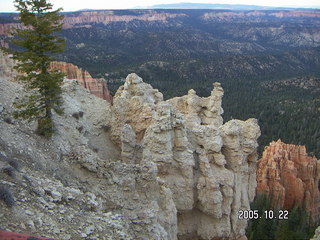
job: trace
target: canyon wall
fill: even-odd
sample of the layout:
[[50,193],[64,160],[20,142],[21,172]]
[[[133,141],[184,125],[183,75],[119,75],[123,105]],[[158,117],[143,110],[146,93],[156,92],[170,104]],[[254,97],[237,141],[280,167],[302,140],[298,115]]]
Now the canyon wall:
[[112,101],[112,97],[107,87],[107,84],[103,78],[92,78],[92,76],[86,71],[70,63],[60,62],[54,62],[51,64],[51,68],[57,70],[62,71],[66,76],[66,78],[71,79],[77,79],[77,80],[83,87],[87,88],[90,92],[96,96],[106,100],[111,103]]
[[305,146],[286,144],[280,140],[271,142],[269,146],[265,147],[262,158],[258,161],[257,180],[257,193],[266,193],[273,196],[281,209],[291,209],[296,204],[302,205],[305,204],[307,210],[311,215],[314,221],[318,221],[320,218],[320,213],[319,209],[320,203],[320,161],[314,157],[308,156]]
[[201,17],[204,19],[223,19],[225,20],[233,18],[257,17],[266,17],[270,16],[280,18],[297,18],[301,17],[310,18],[320,18],[320,11],[318,10],[307,10],[279,11],[260,11],[254,10],[256,11],[232,11],[210,12],[206,13]]
[[[172,18],[175,18],[181,16],[185,16],[185,14],[159,12],[152,10],[143,10],[141,11],[137,10],[136,14],[130,15],[118,15],[114,14],[114,11],[88,11],[78,12],[73,14],[65,15],[63,22],[63,28],[66,29],[76,27],[91,27],[90,24],[94,24],[98,23],[107,24],[114,22],[128,22],[137,20],[149,22],[154,22],[156,21],[165,22]],[[16,29],[24,29],[25,27],[24,25],[18,22],[12,23],[6,23],[0,24],[0,35],[10,35]]]
[[[166,12],[157,10],[135,10],[130,13],[118,15],[116,11],[108,10],[102,11],[87,11],[77,12],[70,14],[65,14],[63,22],[63,29],[83,27],[91,27],[92,24],[100,23],[105,24],[116,22],[128,22],[135,21],[156,22],[154,21],[162,22],[166,22],[171,19],[181,17],[186,17],[187,13],[173,13],[166,10]],[[233,18],[258,17],[294,18],[320,18],[320,11],[316,10],[308,10],[300,11],[302,10],[284,11],[255,11],[229,11],[207,12],[202,14],[201,18],[207,20],[214,19],[225,20],[229,20]],[[13,22],[11,23],[6,23],[0,24],[0,35],[11,35],[12,30],[25,28],[20,22]]]
[[171,18],[175,18],[179,16],[184,16],[184,14],[170,13],[159,12],[152,10],[143,10],[141,11],[137,10],[135,15],[118,15],[114,14],[114,11],[90,11],[80,12],[75,16],[66,16],[63,22],[64,24],[64,28],[69,28],[75,26],[75,25],[99,23],[107,24],[113,22],[128,22],[136,20],[147,21],[158,21],[165,22]]
[[12,35],[12,33],[13,33],[15,29],[25,29],[25,26],[23,24],[16,22],[18,23],[4,23],[0,24],[0,35]]

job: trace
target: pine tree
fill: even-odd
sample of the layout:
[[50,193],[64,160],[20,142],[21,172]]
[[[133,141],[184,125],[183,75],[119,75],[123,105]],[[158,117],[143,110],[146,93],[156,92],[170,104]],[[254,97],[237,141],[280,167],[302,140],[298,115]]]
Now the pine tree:
[[31,93],[23,103],[16,103],[16,107],[19,109],[14,116],[30,120],[37,120],[38,124],[38,133],[46,137],[51,137],[53,132],[54,126],[52,119],[52,109],[58,113],[62,113],[62,109],[61,86],[64,76],[61,72],[50,70],[50,63],[54,60],[52,55],[63,51],[64,47],[64,40],[58,37],[55,32],[62,30],[62,22],[63,16],[58,13],[63,9],[52,10],[53,5],[44,0],[15,0],[15,6],[19,13],[20,21],[25,25],[26,29],[20,29],[15,31],[15,38],[10,42],[16,46],[14,50],[12,49],[8,51],[13,54],[13,59],[17,60],[17,64],[15,68],[20,72],[18,79],[25,83],[25,87]]

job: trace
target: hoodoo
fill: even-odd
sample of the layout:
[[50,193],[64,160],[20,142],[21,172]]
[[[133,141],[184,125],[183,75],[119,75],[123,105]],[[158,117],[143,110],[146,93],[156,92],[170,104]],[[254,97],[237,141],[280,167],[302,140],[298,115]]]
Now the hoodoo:
[[[162,188],[163,199],[160,208],[164,207],[160,212],[159,219],[167,233],[170,233],[170,239],[200,239],[227,238],[240,238],[245,236],[246,221],[238,219],[238,209],[250,209],[249,203],[254,198],[256,184],[255,180],[257,139],[260,135],[260,129],[255,119],[250,119],[246,121],[232,120],[223,124],[221,103],[223,94],[223,90],[219,83],[215,83],[211,96],[204,98],[197,96],[194,90],[190,90],[186,96],[178,97],[164,101],[161,93],[154,89],[135,74],[130,74],[127,78],[125,83],[117,92],[114,98],[113,111],[114,115],[111,124],[111,130],[114,141],[121,147],[122,162],[144,164],[152,162],[157,166],[158,178]],[[165,205],[163,201],[168,201]]]
[[307,210],[311,215],[314,222],[319,220],[320,191],[318,186],[320,177],[320,161],[314,157],[308,156],[305,146],[294,145],[285,143],[280,140],[271,142],[269,146],[265,147],[262,158],[258,161],[257,180],[257,193],[266,193],[273,196],[280,208],[291,209],[296,204],[301,206],[305,204]]

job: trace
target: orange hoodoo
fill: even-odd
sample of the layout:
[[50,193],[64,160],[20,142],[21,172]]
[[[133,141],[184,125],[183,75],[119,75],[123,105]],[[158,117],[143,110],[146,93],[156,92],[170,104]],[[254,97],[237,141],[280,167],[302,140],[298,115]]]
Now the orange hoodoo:
[[308,156],[305,146],[302,146],[284,143],[280,140],[271,142],[269,146],[265,147],[262,158],[258,161],[257,172],[257,193],[266,193],[274,197],[279,207],[283,209],[291,209],[296,204],[302,205],[305,204],[307,210],[311,215],[312,219],[317,222],[320,218],[320,192],[319,188],[320,180],[320,161],[314,157]]

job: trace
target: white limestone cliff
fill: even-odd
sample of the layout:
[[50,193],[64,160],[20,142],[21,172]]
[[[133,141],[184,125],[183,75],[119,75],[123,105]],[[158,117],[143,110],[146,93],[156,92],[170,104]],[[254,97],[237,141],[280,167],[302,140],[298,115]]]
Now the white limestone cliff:
[[[245,236],[246,221],[238,219],[238,211],[250,209],[249,203],[254,199],[256,183],[255,177],[257,154],[257,140],[260,135],[260,130],[256,119],[250,119],[246,121],[232,120],[223,124],[221,103],[223,91],[219,83],[214,83],[214,88],[210,96],[206,98],[198,97],[193,89],[185,96],[163,101],[161,94],[142,81],[136,74],[130,74],[127,78],[124,86],[119,89],[114,98],[112,130],[115,136],[119,136],[120,129],[122,129],[122,161],[142,164],[152,162],[156,164],[159,177],[165,186],[166,192],[170,192],[177,212],[176,224],[164,226],[167,232],[177,232],[179,239],[203,239],[224,238],[237,239]],[[169,222],[175,220],[170,216]]]

